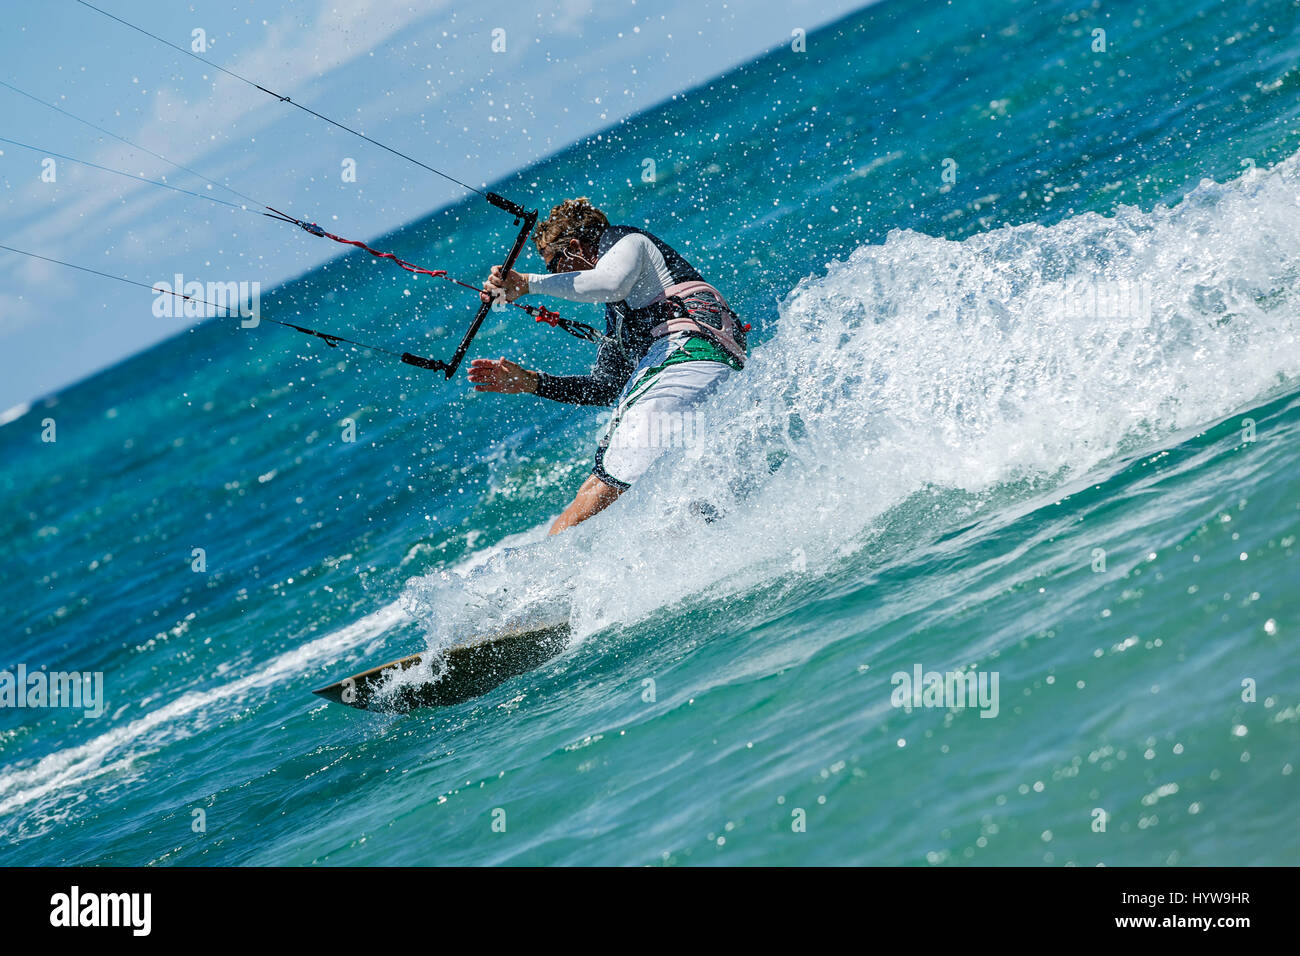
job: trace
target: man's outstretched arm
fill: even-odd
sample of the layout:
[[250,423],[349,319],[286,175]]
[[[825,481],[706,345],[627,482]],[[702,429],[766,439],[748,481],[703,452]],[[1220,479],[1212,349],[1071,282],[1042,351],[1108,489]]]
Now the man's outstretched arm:
[[600,345],[592,372],[586,375],[556,376],[527,369],[507,359],[474,359],[470,364],[467,377],[476,387],[476,391],[507,393],[530,393],[555,401],[579,405],[610,405],[614,403],[632,371],[632,367],[622,350],[608,339]]

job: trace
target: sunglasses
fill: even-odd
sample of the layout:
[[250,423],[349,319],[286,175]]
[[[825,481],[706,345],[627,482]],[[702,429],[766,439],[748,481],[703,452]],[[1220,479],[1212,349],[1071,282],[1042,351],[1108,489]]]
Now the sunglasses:
[[[562,247],[556,251],[554,255],[544,259],[548,273],[555,274],[562,271],[559,267],[559,261],[567,255],[567,250]],[[565,242],[575,237],[570,236],[566,236],[554,241],[551,245],[555,245]]]

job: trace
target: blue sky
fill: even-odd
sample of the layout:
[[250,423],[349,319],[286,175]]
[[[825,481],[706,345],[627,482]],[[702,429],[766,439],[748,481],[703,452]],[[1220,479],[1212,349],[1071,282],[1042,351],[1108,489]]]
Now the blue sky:
[[[569,0],[532,5],[496,0],[396,4],[366,0],[195,0],[94,0],[97,6],[185,47],[196,28],[207,34],[207,58],[474,184],[486,183],[784,43],[796,27],[810,31],[866,4],[861,0],[658,0],[652,3]],[[9,5],[0,42],[0,79],[270,205],[319,209],[320,183],[338,184],[342,158],[357,160],[357,183],[330,192],[329,211],[356,238],[378,236],[464,195],[459,189],[70,0]],[[0,143],[0,243],[149,283],[186,271],[261,282],[265,290],[338,254],[327,244],[295,242],[282,231],[253,228],[245,214],[57,160],[55,182],[41,181],[46,150],[202,191],[204,183],[0,87],[0,136],[41,148],[35,152]],[[52,392],[180,330],[181,321],[153,317],[150,292],[0,251],[0,411]],[[505,52],[492,52],[493,30],[505,29]]]

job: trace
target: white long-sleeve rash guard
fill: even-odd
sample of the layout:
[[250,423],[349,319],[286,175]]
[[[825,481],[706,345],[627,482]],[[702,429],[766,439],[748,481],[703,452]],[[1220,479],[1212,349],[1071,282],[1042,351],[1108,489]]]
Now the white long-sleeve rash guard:
[[631,309],[641,308],[661,297],[674,282],[663,256],[650,238],[643,234],[633,233],[617,238],[606,231],[598,245],[597,265],[589,270],[555,274],[528,274],[529,293],[553,296],[571,301],[589,303],[607,303],[625,301]]
[[[616,320],[615,304],[624,303],[632,310],[642,309],[661,298],[680,278],[674,279],[662,251],[650,235],[626,231],[626,227],[610,226],[598,242],[597,264],[591,269],[558,274],[532,274],[528,276],[530,292],[584,303],[606,303],[606,338],[601,341],[593,367],[588,375],[558,376],[540,371],[536,394],[549,400],[582,405],[612,405],[652,341],[652,329],[645,319],[625,325]],[[677,264],[679,275],[699,279],[699,274],[683,259]]]

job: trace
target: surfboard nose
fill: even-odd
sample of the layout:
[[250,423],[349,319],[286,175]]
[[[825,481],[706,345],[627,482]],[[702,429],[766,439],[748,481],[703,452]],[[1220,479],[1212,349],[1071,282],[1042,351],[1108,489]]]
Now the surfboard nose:
[[341,683],[336,683],[313,690],[312,693],[338,703],[343,703]]
[[360,709],[366,709],[372,696],[370,679],[364,679],[367,675],[359,675],[312,690],[312,693],[334,702]]

